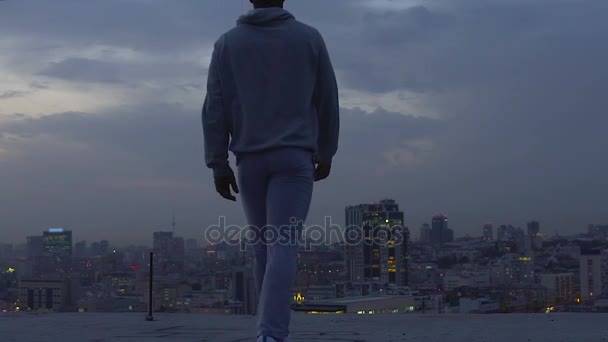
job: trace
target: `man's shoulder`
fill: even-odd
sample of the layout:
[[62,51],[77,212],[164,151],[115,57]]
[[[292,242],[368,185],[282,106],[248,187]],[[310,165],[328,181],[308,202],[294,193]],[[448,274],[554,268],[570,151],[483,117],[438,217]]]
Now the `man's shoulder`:
[[321,34],[319,30],[312,26],[295,19],[291,21],[292,29],[307,38],[311,41],[318,42],[323,39]]
[[241,25],[237,25],[237,26],[225,32],[218,37],[214,43],[215,48],[222,48],[227,45],[226,44],[232,40],[236,39],[235,38],[243,33],[243,29]]
[[314,27],[298,20],[297,19],[293,19],[292,22],[292,24],[296,26],[301,30],[310,34],[320,36],[320,32]]
[[[285,24],[285,29],[307,36],[313,39],[318,39],[323,38],[321,34],[316,28],[312,26],[295,19],[290,19],[289,23]],[[234,27],[227,31],[219,37],[215,44],[222,43],[233,38],[235,38],[243,34],[250,32],[250,26],[241,24]]]

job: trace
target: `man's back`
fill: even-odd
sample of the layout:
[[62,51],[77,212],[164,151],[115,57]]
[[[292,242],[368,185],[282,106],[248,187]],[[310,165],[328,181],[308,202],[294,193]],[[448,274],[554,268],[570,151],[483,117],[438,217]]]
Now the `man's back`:
[[[239,19],[238,26],[223,35],[216,43],[209,74],[208,93],[207,101],[220,102],[207,109],[223,112],[230,135],[230,149],[237,154],[262,151],[280,147],[299,147],[314,151],[330,160],[337,148],[338,102],[336,81],[323,39],[317,30],[298,21],[288,12],[280,8],[255,9]],[[213,169],[217,162],[218,155],[213,141],[208,141],[207,162]],[[215,113],[207,113],[212,119]],[[222,150],[220,158],[224,157]]]

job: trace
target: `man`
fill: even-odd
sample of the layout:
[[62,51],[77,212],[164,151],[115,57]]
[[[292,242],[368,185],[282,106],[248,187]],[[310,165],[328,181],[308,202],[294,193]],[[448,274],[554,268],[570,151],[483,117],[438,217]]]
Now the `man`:
[[[215,44],[208,75],[207,92],[202,115],[206,163],[213,171],[217,193],[226,199],[236,201],[233,191],[241,194],[245,214],[255,236],[254,248],[254,277],[259,298],[257,331],[258,341],[286,341],[289,334],[291,291],[296,272],[297,254],[297,235],[308,213],[314,182],[327,178],[330,174],[332,159],[337,150],[339,127],[339,113],[338,90],[334,72],[323,38],[317,30],[298,21],[283,6],[284,0],[250,0],[255,8],[238,20],[235,28],[221,36]],[[238,184],[228,160],[229,149],[237,156]]]

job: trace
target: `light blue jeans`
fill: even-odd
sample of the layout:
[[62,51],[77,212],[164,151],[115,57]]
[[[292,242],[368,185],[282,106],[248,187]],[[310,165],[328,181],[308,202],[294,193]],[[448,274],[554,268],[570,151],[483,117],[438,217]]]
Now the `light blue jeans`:
[[248,222],[254,232],[253,248],[254,252],[254,275],[259,301],[257,331],[258,336],[268,336],[281,340],[289,336],[289,325],[291,313],[292,287],[295,279],[297,262],[297,236],[301,231],[301,227],[307,216],[312,196],[314,179],[313,152],[298,148],[280,148],[265,152],[243,154],[237,155],[238,181],[240,195]]

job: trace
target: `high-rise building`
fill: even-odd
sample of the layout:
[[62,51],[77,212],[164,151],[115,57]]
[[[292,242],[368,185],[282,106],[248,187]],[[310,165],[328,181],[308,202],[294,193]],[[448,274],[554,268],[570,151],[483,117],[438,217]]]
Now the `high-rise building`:
[[386,199],[374,204],[361,204],[345,208],[346,218],[346,227],[345,256],[349,281],[360,281],[379,282],[400,285],[408,285],[408,251],[409,231],[404,225],[404,215],[394,200]]
[[180,237],[174,237],[172,232],[155,232],[153,235],[153,249],[155,258],[154,263],[155,272],[159,275],[167,275],[171,273],[179,273],[183,272],[185,260],[185,252],[184,239]]
[[230,285],[231,295],[232,299],[242,304],[242,314],[247,314],[252,315],[256,313],[257,307],[257,300],[255,284],[252,270],[246,267],[240,267],[232,271],[232,277]]
[[183,237],[174,237],[172,241],[171,253],[169,257],[170,267],[171,273],[181,273],[184,271],[185,263],[185,242]]
[[602,292],[602,272],[603,256],[600,250],[587,250],[581,251],[580,260],[580,291],[582,300],[591,300],[597,298]]
[[51,255],[63,256],[64,255],[71,257],[72,255],[72,232],[61,228],[52,228],[43,232],[42,238],[44,252]]
[[90,248],[90,254],[93,256],[106,256],[109,252],[110,247],[109,246],[109,242],[106,240],[101,240],[103,241],[95,242],[91,243]]
[[73,253],[75,257],[82,257],[86,256],[87,249],[87,245],[86,241],[79,241],[74,245],[74,249]]
[[529,255],[523,255],[516,253],[508,253],[494,261],[490,267],[491,271],[491,283],[497,286],[519,284],[531,284],[535,283],[534,261],[534,257]]
[[483,239],[484,240],[488,241],[492,241],[494,238],[493,228],[493,224],[488,222],[484,224],[483,229],[482,235]]
[[441,248],[444,243],[451,242],[454,240],[454,234],[453,230],[449,229],[448,224],[448,217],[444,214],[440,213],[432,217],[431,234],[431,241],[434,246]]
[[43,241],[42,236],[29,236],[25,239],[27,239],[26,248],[26,254],[27,258],[33,258],[31,257],[41,256],[43,253]]
[[525,231],[520,227],[515,228],[514,226],[510,225],[501,225],[498,230],[497,239],[500,242],[506,242],[512,245],[516,249],[510,251],[516,251],[525,254],[530,251],[530,239],[527,239]]
[[43,250],[43,255],[47,258],[48,264],[45,271],[52,273],[56,273],[66,274],[70,272],[72,255],[72,231],[61,229],[63,228],[52,228],[43,232],[42,240]]
[[154,266],[154,272],[159,275],[166,275],[169,271],[169,256],[171,251],[173,236],[173,232],[155,232],[153,235]]
[[420,237],[419,241],[422,243],[430,243],[431,241],[431,228],[429,224],[428,223],[425,223],[421,226],[420,231]]
[[537,221],[531,221],[527,223],[527,230],[528,236],[533,237],[535,237],[539,235],[540,231],[540,223]]
[[532,221],[527,223],[527,235],[531,249],[537,250],[541,248],[540,231],[540,223],[537,221]]
[[26,244],[26,263],[24,275],[30,277],[34,276],[35,277],[40,276],[43,270],[44,265],[43,264],[43,241],[42,236],[28,236]]
[[509,230],[507,226],[508,225],[500,225],[497,231],[497,240],[500,241],[507,241],[508,239]]
[[554,298],[554,304],[568,304],[574,302],[578,294],[578,290],[576,282],[576,278],[574,273],[545,273],[540,275],[540,284],[549,290],[550,295]]
[[99,255],[108,255],[106,254],[110,253],[110,246],[109,241],[105,240],[101,240],[103,241],[100,241],[99,246],[100,250],[99,251]]

